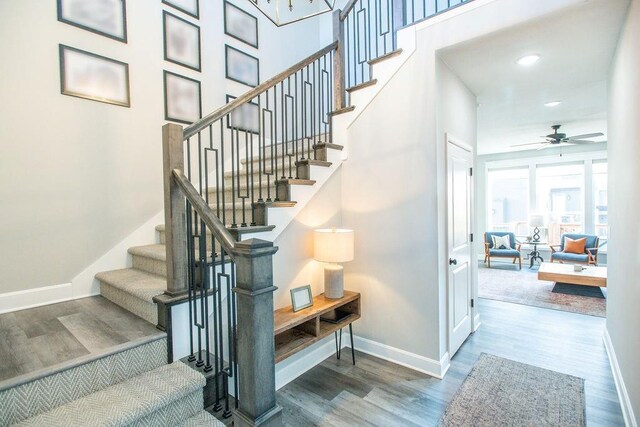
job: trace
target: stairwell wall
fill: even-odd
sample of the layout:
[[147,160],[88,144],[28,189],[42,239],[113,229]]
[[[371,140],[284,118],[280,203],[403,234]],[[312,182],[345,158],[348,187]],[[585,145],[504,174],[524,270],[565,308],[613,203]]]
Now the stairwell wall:
[[[163,208],[161,141],[161,127],[164,123],[163,69],[201,81],[203,115],[226,103],[226,94],[239,95],[251,88],[225,79],[224,44],[228,44],[260,58],[261,80],[266,79],[321,48],[318,21],[305,21],[278,29],[248,3],[234,2],[259,19],[259,51],[223,34],[223,0],[200,1],[200,19],[196,20],[160,2],[127,1],[128,44],[122,43],[57,21],[56,1],[0,2],[0,53],[4,59],[1,66],[0,93],[2,98],[0,136],[2,151],[0,172],[2,208],[0,212],[0,299],[8,292],[17,301],[15,294],[57,284],[51,299],[59,299],[74,277],[113,248]],[[61,95],[58,52],[60,43],[129,63],[131,108],[127,108]],[[163,61],[162,13],[164,9],[200,26],[201,37],[202,73]],[[93,273],[81,275],[91,281]],[[36,301],[35,293],[25,299]]]

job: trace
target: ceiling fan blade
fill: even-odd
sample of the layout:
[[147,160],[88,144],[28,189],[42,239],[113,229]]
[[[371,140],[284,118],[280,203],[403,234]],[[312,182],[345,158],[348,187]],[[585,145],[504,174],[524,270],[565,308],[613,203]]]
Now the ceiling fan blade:
[[543,142],[527,143],[523,144],[519,144],[511,145],[511,147],[527,146],[532,145],[547,144],[549,143],[545,141]]
[[604,134],[600,132],[596,133],[586,134],[581,135],[577,135],[569,137],[568,139],[572,140],[576,140],[592,138],[600,136],[604,136]]
[[573,144],[579,145],[586,144],[584,145],[599,143],[600,141],[581,140],[579,139],[570,139],[566,141],[563,141],[570,144]]

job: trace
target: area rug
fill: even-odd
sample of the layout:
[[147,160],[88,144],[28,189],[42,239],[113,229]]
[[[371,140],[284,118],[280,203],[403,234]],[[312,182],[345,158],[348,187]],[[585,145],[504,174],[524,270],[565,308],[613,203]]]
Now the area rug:
[[589,297],[582,289],[566,290],[567,285],[553,292],[554,282],[537,280],[537,268],[531,269],[524,267],[519,271],[510,264],[492,264],[491,270],[480,262],[478,270],[478,297],[546,308],[602,317],[606,317],[606,300],[602,295],[606,295],[606,289],[595,288],[590,291],[600,291],[600,296],[593,294]]
[[448,406],[440,421],[441,427],[492,426],[542,426],[577,427],[586,425],[585,406],[584,379],[544,369],[483,353]]

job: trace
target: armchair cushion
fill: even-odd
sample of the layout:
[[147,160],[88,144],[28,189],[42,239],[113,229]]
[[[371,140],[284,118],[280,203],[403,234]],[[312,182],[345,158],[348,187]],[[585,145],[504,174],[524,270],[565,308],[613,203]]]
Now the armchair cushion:
[[509,240],[511,244],[511,248],[515,246],[517,241],[515,237],[515,234],[511,232],[491,232],[489,231],[484,233],[484,240],[486,244],[487,242],[489,250],[494,248],[494,245],[492,237],[493,236],[498,236],[500,237],[505,236],[509,236]]
[[510,237],[507,233],[507,235],[501,236],[494,235],[490,236],[492,237],[493,248],[500,249],[504,249],[508,250],[512,248],[511,239],[510,241]]
[[[598,248],[598,240],[599,240],[598,236],[592,235],[581,234],[577,234],[571,233],[573,234],[563,234],[561,238],[560,246],[560,250],[564,252],[565,246],[565,241],[567,238],[575,240],[583,238],[586,238],[585,248]],[[596,251],[591,251],[595,255]],[[586,250],[583,252],[586,253]]]
[[490,249],[489,251],[489,255],[493,256],[502,257],[518,257],[520,256],[520,252],[514,249]]
[[587,238],[585,237],[578,239],[573,239],[566,237],[564,241],[565,241],[564,252],[567,253],[580,254],[584,254],[585,252]]
[[580,254],[561,252],[556,252],[551,255],[552,260],[555,260],[567,262],[588,263],[588,254]]

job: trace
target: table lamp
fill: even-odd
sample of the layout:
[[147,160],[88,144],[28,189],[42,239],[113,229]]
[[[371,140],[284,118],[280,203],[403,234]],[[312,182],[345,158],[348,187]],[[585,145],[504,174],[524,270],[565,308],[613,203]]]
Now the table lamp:
[[332,299],[338,299],[344,297],[343,272],[343,267],[337,263],[352,261],[354,257],[354,234],[353,230],[332,228],[334,229],[320,229],[314,231],[314,259],[318,261],[326,263],[324,270],[324,289],[325,297]]
[[531,214],[529,220],[529,226],[534,228],[533,238],[533,242],[539,242],[540,240],[540,231],[538,227],[544,227],[545,225],[544,216],[539,214]]

